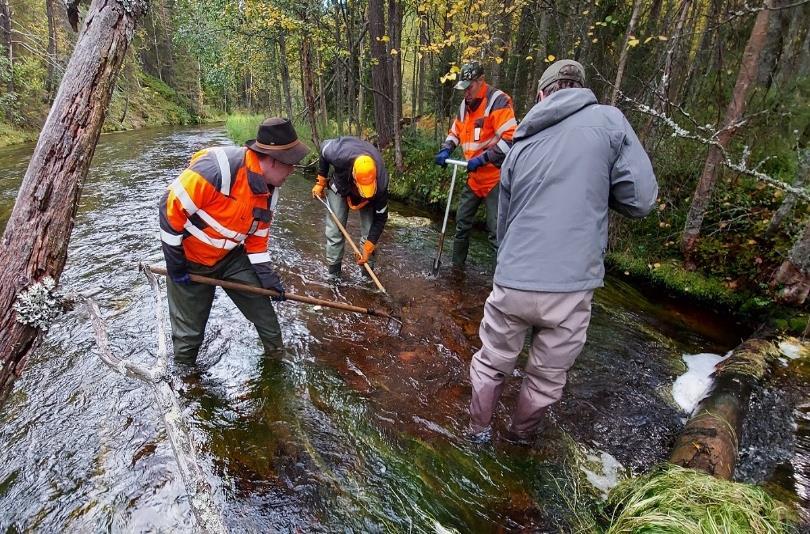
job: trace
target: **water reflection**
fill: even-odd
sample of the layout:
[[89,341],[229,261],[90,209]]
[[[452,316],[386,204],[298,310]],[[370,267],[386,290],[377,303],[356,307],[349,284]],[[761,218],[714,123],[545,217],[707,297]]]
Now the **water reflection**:
[[[533,449],[513,447],[500,441],[480,448],[461,439],[469,393],[467,366],[477,344],[477,327],[490,286],[491,259],[484,239],[473,242],[470,267],[463,275],[444,268],[437,277],[430,276],[437,226],[423,213],[397,205],[383,240],[379,276],[391,295],[378,295],[356,267],[345,268],[341,287],[326,285],[323,252],[323,207],[309,199],[310,181],[294,176],[285,185],[272,232],[271,253],[290,290],[307,295],[396,310],[404,320],[401,337],[393,337],[378,319],[284,302],[278,308],[287,350],[267,359],[251,326],[221,293],[216,298],[198,368],[175,368],[173,378],[227,524],[235,531],[433,531],[439,526],[467,531],[520,530],[569,530],[595,493],[582,486],[571,456],[575,450],[606,451],[636,472],[665,457],[683,417],[665,394],[680,369],[681,353],[728,348],[734,341],[707,328],[696,334],[691,315],[668,302],[653,303],[618,279],[598,293],[588,345],[574,368],[564,398]],[[0,529],[65,530],[192,530],[191,518],[179,475],[148,389],[114,375],[99,363],[87,318],[78,312],[69,314],[51,330],[0,415]],[[134,268],[138,260],[160,261],[156,200],[196,149],[228,141],[217,128],[136,132],[102,137],[74,228],[63,284],[74,289],[105,288],[101,301],[115,351],[139,361],[151,360],[156,348],[148,287]],[[9,209],[29,149],[0,151],[0,216]],[[519,381],[511,380],[497,414],[499,431],[516,397]],[[349,231],[358,234],[358,221],[350,217]]]

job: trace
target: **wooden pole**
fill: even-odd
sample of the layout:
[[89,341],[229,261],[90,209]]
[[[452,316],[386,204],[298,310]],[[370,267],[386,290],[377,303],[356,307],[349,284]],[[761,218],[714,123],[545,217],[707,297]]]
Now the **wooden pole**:
[[[336,215],[326,200],[319,198],[320,201],[325,205],[331,216],[345,238],[351,246],[353,250],[358,256],[363,256],[343,225],[338,219]],[[373,271],[366,261],[363,265],[370,276],[380,291],[386,294],[386,291]]]
[[[391,320],[397,320],[385,311],[373,308],[365,308],[348,304],[333,301],[329,301],[311,297],[284,292],[284,297],[288,300],[309,304],[322,306],[357,313],[381,317]],[[194,274],[190,274],[190,279],[194,282],[236,290],[268,297],[277,297],[281,294],[274,290],[266,289],[229,281],[211,278]],[[156,266],[149,266],[149,270],[153,272],[164,276],[168,276],[167,272],[164,268]]]

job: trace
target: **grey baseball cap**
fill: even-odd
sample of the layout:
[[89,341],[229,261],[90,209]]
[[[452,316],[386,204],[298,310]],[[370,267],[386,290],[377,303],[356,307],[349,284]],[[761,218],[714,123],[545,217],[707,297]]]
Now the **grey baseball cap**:
[[477,62],[471,62],[464,65],[461,69],[459,77],[459,80],[455,86],[455,89],[462,90],[466,89],[470,85],[472,81],[479,78],[484,75],[483,67]]
[[[553,83],[560,80],[567,80],[577,82],[584,86],[586,81],[584,68],[579,62],[572,60],[564,59],[552,63],[543,73],[539,81],[537,90],[538,94],[547,87]],[[574,67],[565,70],[565,74],[561,71],[566,67]]]

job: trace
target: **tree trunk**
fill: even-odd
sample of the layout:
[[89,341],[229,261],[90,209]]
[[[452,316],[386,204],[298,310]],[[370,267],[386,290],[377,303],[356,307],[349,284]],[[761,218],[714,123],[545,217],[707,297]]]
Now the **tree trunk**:
[[293,119],[292,99],[291,92],[290,76],[287,62],[286,35],[281,33],[278,40],[279,52],[279,62],[283,87],[287,117],[291,120]]
[[8,93],[15,93],[13,70],[13,65],[14,59],[11,29],[11,12],[8,0],[0,0],[0,34],[2,34],[2,43],[7,58],[9,71],[9,79],[7,83],[7,89]]
[[391,36],[386,36],[383,5],[383,0],[369,0],[368,7],[368,15],[370,34],[370,45],[372,61],[372,77],[373,99],[375,118],[375,124],[378,136],[378,144],[380,148],[386,148],[394,138],[394,130],[392,122],[393,111],[393,103],[390,97],[392,91],[391,74],[391,58],[383,38]]
[[753,386],[764,377],[768,362],[778,354],[778,350],[770,341],[757,337],[752,337],[737,347],[729,358],[718,364],[715,374],[716,385],[710,396],[702,401],[680,435],[670,457],[670,463],[702,471],[724,480],[731,480],[737,459],[742,425],[748,407],[750,394]]
[[[682,31],[684,26],[691,2],[691,0],[682,0],[677,23],[674,34],[670,39],[665,54],[664,65],[662,75],[654,93],[653,109],[657,111],[663,111],[664,115],[669,115],[670,88],[672,80],[673,60],[675,53],[678,48]],[[644,139],[645,148],[650,152],[651,141],[654,137],[654,122],[651,115],[643,129],[641,137]]]
[[[788,193],[783,202],[775,213],[764,234],[766,238],[772,237],[777,231],[785,217],[791,212],[796,203],[797,199],[796,195]],[[810,174],[810,149],[800,149],[798,160],[799,159],[796,176],[793,186],[799,188],[803,188]]]
[[7,393],[13,380],[21,374],[28,356],[39,345],[41,330],[19,323],[13,305],[17,296],[24,288],[49,276],[58,281],[65,264],[69,240],[81,191],[108,108],[117,75],[133,35],[136,23],[146,10],[149,3],[144,0],[130,0],[124,5],[118,1],[94,0],[89,8],[84,29],[76,45],[50,113],[46,121],[17,196],[16,202],[0,244],[0,282],[0,391]]
[[45,0],[48,29],[47,62],[46,89],[48,101],[52,101],[57,85],[57,79],[58,75],[56,69],[58,62],[58,52],[57,29],[55,17],[54,4],[55,0]]
[[320,152],[320,141],[318,132],[317,115],[318,104],[316,100],[312,71],[312,59],[311,44],[308,37],[305,35],[302,39],[301,52],[302,86],[306,109],[306,114],[311,130],[311,138],[317,151]]
[[639,0],[635,0],[634,5],[629,24],[626,31],[625,37],[618,64],[617,69],[613,92],[611,99],[611,105],[615,106],[617,102],[621,87],[624,72],[630,47],[629,43],[634,34],[636,25],[638,21],[642,2]]
[[[771,4],[771,0],[767,0],[765,9],[759,11],[745,49],[731,100],[727,108],[721,131],[717,135],[718,142],[725,150],[736,130],[735,124],[741,119],[756,79],[759,56],[766,40]],[[694,255],[702,224],[716,180],[717,170],[724,158],[719,147],[711,146],[688,213],[682,237],[682,248],[687,268],[693,269],[696,267]]]
[[394,140],[395,166],[398,171],[402,172],[404,168],[402,150],[400,120],[402,112],[402,97],[401,82],[402,78],[401,67],[401,59],[402,51],[401,44],[402,10],[399,0],[389,0],[389,18],[390,50],[387,56],[391,59],[392,101],[393,113],[392,117]]
[[425,89],[425,83],[427,68],[427,60],[424,48],[428,43],[428,24],[429,20],[427,15],[420,15],[419,40],[420,48],[418,57],[419,67],[418,71],[419,75],[418,86],[416,100],[417,105],[416,112],[417,117],[423,115],[423,105]]
[[804,304],[810,292],[810,221],[808,221],[801,236],[797,241],[789,254],[788,258],[783,262],[773,278],[771,286],[775,288],[778,284],[783,286],[778,293],[779,300],[784,303],[798,306]]

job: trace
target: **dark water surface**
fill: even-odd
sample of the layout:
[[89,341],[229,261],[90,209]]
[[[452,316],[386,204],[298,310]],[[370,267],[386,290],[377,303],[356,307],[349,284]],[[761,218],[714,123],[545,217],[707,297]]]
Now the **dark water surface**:
[[[549,423],[532,449],[513,446],[499,439],[520,382],[512,379],[499,410],[494,445],[470,445],[462,439],[469,399],[468,362],[477,345],[477,327],[491,282],[491,261],[482,238],[474,242],[471,264],[464,275],[443,270],[436,279],[428,276],[439,223],[410,208],[395,205],[380,247],[379,276],[392,297],[380,296],[347,258],[341,287],[326,285],[323,258],[323,207],[310,199],[311,180],[294,175],[283,188],[271,240],[271,254],[290,290],[318,297],[398,310],[405,324],[400,337],[392,336],[381,320],[285,302],[277,306],[288,350],[284,358],[264,359],[255,331],[221,292],[217,296],[197,369],[174,369],[173,379],[226,523],[234,532],[285,531],[347,531],[482,532],[504,530],[567,531],[584,526],[578,515],[600,493],[589,487],[579,466],[584,455],[607,452],[634,474],[665,458],[685,418],[669,398],[672,381],[683,371],[682,353],[726,352],[745,334],[721,319],[661,300],[650,301],[622,280],[612,279],[598,292],[587,346],[571,373],[563,401],[553,409]],[[113,373],[99,361],[87,316],[72,311],[53,327],[0,412],[0,530],[73,531],[189,531],[194,528],[184,489],[149,389]],[[73,290],[104,289],[98,298],[116,353],[143,362],[151,361],[157,346],[148,286],[135,267],[138,261],[161,262],[156,201],[196,149],[229,142],[219,128],[177,130],[148,130],[102,137],[82,197],[62,285]],[[782,446],[788,454],[771,454],[769,467],[751,470],[754,483],[772,479],[792,497],[807,505],[808,407],[781,389],[773,390],[790,428],[768,452]],[[0,222],[5,223],[32,148],[0,149]],[[800,393],[810,390],[806,381],[795,386]],[[348,227],[357,235],[358,224],[353,216]]]

